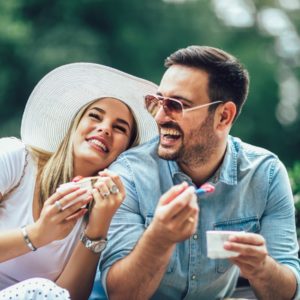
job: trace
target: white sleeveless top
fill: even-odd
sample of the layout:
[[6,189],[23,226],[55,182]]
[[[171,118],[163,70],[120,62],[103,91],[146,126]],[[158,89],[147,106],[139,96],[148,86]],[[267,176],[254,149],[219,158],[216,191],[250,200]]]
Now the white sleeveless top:
[[[0,263],[0,290],[23,280],[33,277],[40,277],[49,279],[55,281],[63,270],[71,255],[74,248],[79,240],[80,233],[83,229],[83,217],[77,223],[69,235],[65,239],[53,242],[32,252],[23,255],[5,262]],[[33,215],[33,199],[35,182],[37,170],[37,165],[28,153],[27,158],[28,163],[25,169],[25,174],[17,188],[3,200],[0,203],[0,232],[21,227],[23,225],[31,224],[34,222]],[[25,146],[20,140],[12,138],[2,138],[0,141],[0,193],[4,195],[19,183],[24,169],[26,153]]]

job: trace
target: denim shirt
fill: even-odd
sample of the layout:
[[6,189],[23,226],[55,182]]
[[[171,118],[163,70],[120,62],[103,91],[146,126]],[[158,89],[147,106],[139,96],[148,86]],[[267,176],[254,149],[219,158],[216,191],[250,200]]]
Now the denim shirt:
[[[287,266],[294,272],[299,286],[300,271],[298,255],[298,245],[296,236],[294,203],[288,176],[285,168],[276,155],[264,149],[252,146],[243,142],[239,139],[229,136],[225,157],[219,169],[209,181],[215,185],[215,192],[198,197],[198,201],[200,209],[197,232],[185,241],[177,244],[161,283],[151,299],[218,299],[230,296],[234,290],[239,273],[238,267],[231,264],[228,259],[211,259],[207,257],[206,238],[206,230],[234,230],[258,233],[265,238],[269,255],[278,262]],[[151,222],[160,196],[176,184],[187,181],[190,185],[194,185],[190,178],[182,172],[176,162],[160,159],[157,154],[158,137],[147,143],[123,153],[110,169],[120,175],[126,189],[126,198],[113,218],[108,237],[108,245],[103,254],[100,266],[103,286],[105,287],[107,273],[111,265],[122,258],[128,255]],[[295,298],[299,298],[299,290]]]

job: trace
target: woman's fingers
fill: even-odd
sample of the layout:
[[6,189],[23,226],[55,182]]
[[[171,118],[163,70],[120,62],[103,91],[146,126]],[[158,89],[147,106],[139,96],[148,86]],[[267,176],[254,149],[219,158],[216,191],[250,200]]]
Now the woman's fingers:
[[71,215],[64,219],[67,221],[71,221],[71,220],[75,221],[81,218],[88,210],[89,209],[83,208]]
[[53,203],[52,205],[56,206],[59,211],[65,210],[66,209],[76,203],[88,199],[91,194],[85,189],[77,189],[79,190],[75,190],[75,191],[63,196],[64,197],[60,198]]
[[76,191],[80,189],[81,188],[73,184],[70,185],[70,186],[63,189],[59,189],[59,187],[56,192],[48,198],[45,202],[46,206],[48,204],[54,204],[55,202],[55,201],[59,200],[64,197],[71,193]]
[[94,188],[92,192],[95,197],[95,191],[99,191],[99,192],[103,199],[107,198],[110,194],[110,190],[108,186],[107,186],[105,182],[98,181],[94,186]]
[[[121,192],[123,194],[125,194],[125,189],[122,182],[120,178],[117,174],[106,169],[103,171],[99,172],[100,177],[99,181],[104,181],[107,185],[109,189],[112,194],[116,194],[119,192]],[[116,188],[117,186],[117,190]]]

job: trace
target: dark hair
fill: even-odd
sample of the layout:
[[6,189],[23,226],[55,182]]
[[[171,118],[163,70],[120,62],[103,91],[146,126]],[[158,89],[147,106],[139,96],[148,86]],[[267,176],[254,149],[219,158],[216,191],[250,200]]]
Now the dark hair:
[[189,47],[178,50],[165,59],[165,65],[167,68],[176,64],[198,68],[207,72],[209,77],[208,92],[209,98],[213,101],[221,100],[224,101],[232,101],[236,104],[237,110],[236,118],[239,114],[248,94],[249,84],[249,75],[247,71],[239,61],[233,56],[219,49],[207,46],[189,46]]

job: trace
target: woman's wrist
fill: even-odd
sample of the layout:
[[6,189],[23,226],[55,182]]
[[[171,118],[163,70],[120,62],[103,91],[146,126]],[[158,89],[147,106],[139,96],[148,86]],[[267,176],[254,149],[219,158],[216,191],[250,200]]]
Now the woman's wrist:
[[25,243],[31,251],[36,251],[37,249],[37,248],[33,243],[31,240],[31,239],[28,234],[26,227],[26,226],[27,225],[21,227],[21,229],[22,235]]
[[39,229],[37,225],[37,223],[33,223],[26,226],[26,229],[29,237],[31,241],[36,248],[39,248],[47,244],[47,242],[43,240],[46,238],[46,235],[42,236],[39,233]]
[[110,222],[105,222],[101,217],[101,219],[100,223],[98,218],[97,222],[93,222],[92,217],[93,216],[90,216],[88,224],[87,224],[85,229],[85,233],[89,238],[94,239],[102,238],[106,238],[107,234],[110,224]]

